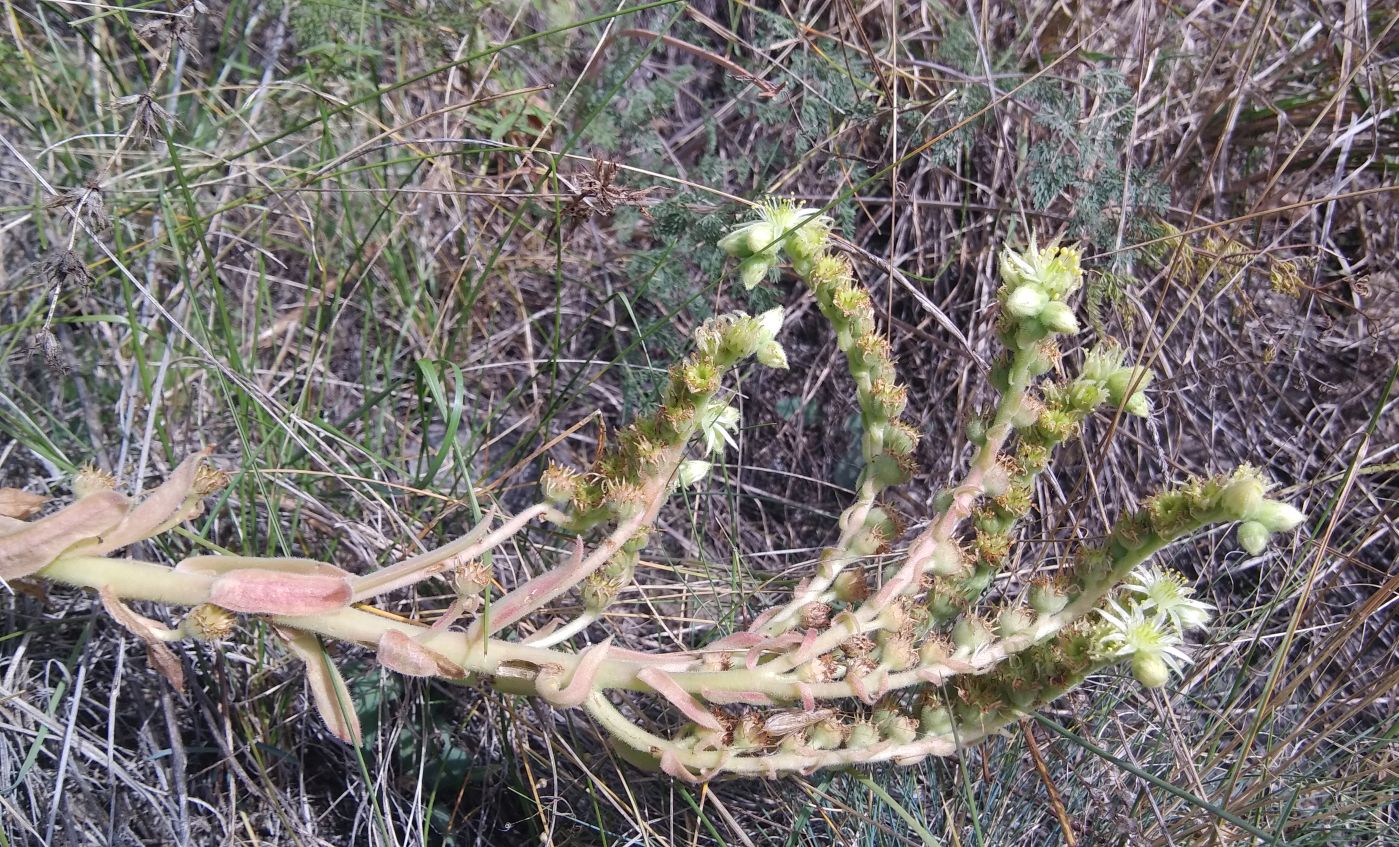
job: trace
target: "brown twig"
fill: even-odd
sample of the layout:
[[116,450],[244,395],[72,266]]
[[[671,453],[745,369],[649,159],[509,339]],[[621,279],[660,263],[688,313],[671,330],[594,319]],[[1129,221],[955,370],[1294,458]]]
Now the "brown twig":
[[1031,758],[1049,796],[1051,808],[1063,832],[1066,845],[1076,847],[1077,841],[1065,808],[1044,762],[1032,724],[1028,719],[1022,718],[1020,722]]

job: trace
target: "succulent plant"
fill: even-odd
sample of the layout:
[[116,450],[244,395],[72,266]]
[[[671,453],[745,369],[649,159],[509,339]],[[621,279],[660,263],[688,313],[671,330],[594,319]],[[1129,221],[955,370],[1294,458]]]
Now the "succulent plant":
[[[909,401],[868,293],[830,241],[831,221],[819,211],[772,200],[718,245],[740,262],[740,279],[750,286],[786,260],[810,292],[845,355],[863,423],[862,468],[854,501],[840,514],[833,542],[791,596],[732,633],[691,651],[652,654],[617,648],[608,637],[574,652],[571,642],[596,623],[632,579],[658,513],[672,492],[705,480],[716,457],[733,447],[739,415],[725,395],[725,376],[748,360],[785,369],[781,308],[755,316],[735,312],[706,322],[694,334],[694,350],[672,368],[657,410],[624,429],[588,469],[551,465],[541,478],[541,502],[506,519],[491,514],[462,538],[366,576],[310,559],[198,556],[171,566],[114,557],[121,548],[169,530],[201,511],[200,501],[226,481],[199,453],[182,463],[162,486],[134,500],[114,491],[111,478],[87,472],[74,481],[75,502],[37,520],[0,519],[0,579],[34,578],[96,589],[107,612],[147,643],[153,665],[181,686],[181,664],[168,645],[177,639],[227,639],[241,616],[262,619],[305,664],[316,704],[333,733],[351,744],[361,740],[346,686],[319,646],[322,637],[364,645],[391,671],[409,675],[488,679],[503,691],[540,697],[560,708],[585,708],[629,759],[690,781],[726,774],[775,775],[864,762],[909,763],[971,745],[1066,692],[1109,664],[1126,661],[1144,686],[1165,686],[1189,659],[1185,635],[1208,624],[1212,612],[1177,574],[1146,564],[1167,545],[1213,523],[1239,522],[1239,542],[1251,552],[1303,522],[1301,511],[1267,497],[1267,482],[1253,469],[1182,483],[1118,519],[1104,539],[1081,547],[1070,566],[1026,586],[1023,600],[984,600],[991,584],[1022,553],[1014,528],[1032,509],[1034,487],[1058,448],[1097,411],[1150,416],[1149,373],[1110,344],[1090,350],[1072,377],[1058,341],[1080,329],[1069,300],[1082,282],[1078,251],[1053,243],[1002,252],[997,332],[1004,349],[989,373],[1000,398],[991,412],[967,426],[975,451],[963,479],[934,499],[926,528],[909,539],[882,495],[914,475],[918,431],[903,418]],[[499,596],[486,598],[493,580],[481,557],[538,521],[578,537],[574,551],[554,568]],[[373,614],[360,605],[434,576],[448,577],[458,598],[432,627]],[[517,626],[574,590],[582,597],[582,614],[558,629],[522,636]],[[679,730],[664,733],[616,695],[623,691],[646,694],[673,710]],[[137,599],[192,610],[174,627],[140,616],[126,604]]]

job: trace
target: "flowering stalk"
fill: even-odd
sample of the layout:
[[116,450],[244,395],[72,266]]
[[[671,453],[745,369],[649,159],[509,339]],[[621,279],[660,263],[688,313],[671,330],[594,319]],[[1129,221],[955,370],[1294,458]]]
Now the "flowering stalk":
[[[263,620],[305,664],[314,702],[333,734],[359,744],[360,726],[343,707],[349,689],[320,649],[320,637],[372,648],[386,669],[407,675],[483,679],[503,692],[539,696],[559,708],[585,707],[629,759],[690,781],[725,773],[768,775],[826,767],[947,755],[1001,729],[1112,662],[1127,661],[1141,684],[1160,687],[1188,661],[1186,634],[1207,624],[1211,613],[1178,575],[1146,565],[1164,547],[1214,523],[1239,522],[1239,543],[1251,552],[1302,523],[1300,511],[1266,497],[1266,484],[1253,469],[1179,485],[1118,520],[1101,544],[1085,547],[1058,578],[1035,580],[1018,600],[987,609],[981,599],[1011,559],[1017,523],[1030,512],[1036,482],[1059,446],[1095,411],[1114,407],[1145,417],[1149,371],[1126,364],[1119,348],[1103,345],[1088,353],[1076,377],[1054,383],[1044,377],[1063,366],[1057,340],[1079,330],[1068,301],[1082,281],[1075,250],[1055,245],[1002,255],[997,334],[1007,350],[989,376],[1000,397],[991,413],[967,425],[975,450],[964,477],[935,500],[929,526],[896,552],[898,524],[879,496],[911,475],[916,432],[900,419],[908,401],[870,303],[847,261],[828,249],[830,221],[816,211],[774,202],[720,243],[739,262],[741,279],[753,285],[786,259],[809,288],[847,360],[864,424],[864,467],[857,491],[815,573],[747,628],[694,650],[656,654],[628,651],[606,638],[574,653],[565,646],[597,625],[633,573],[657,515],[673,490],[704,482],[714,457],[735,444],[738,413],[722,394],[722,376],[749,359],[783,369],[782,311],[719,317],[696,330],[694,351],[673,368],[656,412],[630,425],[586,471],[551,465],[541,479],[543,502],[501,520],[494,513],[457,540],[368,575],[352,575],[325,561],[200,555],[173,566],[112,557],[122,547],[161,534],[199,513],[202,499],[227,481],[197,453],[176,468],[165,483],[135,501],[115,491],[111,478],[87,472],[74,481],[75,502],[40,519],[0,516],[0,580],[36,578],[97,590],[106,611],[146,643],[152,665],[180,687],[184,668],[170,644],[186,638],[214,641],[230,637],[240,616]],[[496,598],[487,598],[494,578],[479,558],[541,520],[578,536],[573,552],[555,567]],[[450,578],[457,598],[432,625],[375,615],[361,604],[434,576]],[[623,691],[664,703],[683,726],[670,736],[651,728]],[[555,629],[529,626],[570,590],[581,595],[583,612]],[[126,605],[137,600],[192,608],[175,626],[142,616]],[[875,554],[891,562],[874,586],[864,564]]]

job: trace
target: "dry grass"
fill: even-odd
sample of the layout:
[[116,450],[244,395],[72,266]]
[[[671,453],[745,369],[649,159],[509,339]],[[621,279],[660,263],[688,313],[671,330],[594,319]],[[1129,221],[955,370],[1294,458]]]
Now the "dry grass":
[[[23,844],[988,844],[1249,844],[1251,836],[1216,815],[1222,809],[1291,845],[1396,843],[1396,640],[1399,325],[1394,170],[1399,161],[1396,12],[1382,4],[997,4],[964,11],[917,3],[655,4],[619,10],[587,3],[283,4],[254,1],[196,7],[5,2],[0,68],[0,481],[57,496],[73,468],[91,461],[140,489],[191,448],[211,443],[236,477],[225,502],[154,558],[213,548],[317,555],[358,571],[459,527],[490,504],[519,507],[551,438],[550,457],[582,464],[607,426],[635,415],[692,325],[717,309],[788,305],[790,372],[744,378],[742,451],[709,488],[668,510],[632,594],[607,623],[636,647],[662,647],[745,622],[760,594],[787,588],[828,540],[854,474],[851,390],[810,300],[784,280],[745,295],[709,245],[747,200],[773,192],[832,207],[885,316],[924,436],[923,472],[895,501],[914,519],[958,467],[961,424],[986,401],[994,250],[1035,230],[1085,240],[1103,330],[1126,340],[1160,372],[1155,424],[1098,421],[1039,493],[1043,558],[1022,563],[1021,579],[1165,479],[1257,462],[1311,515],[1294,547],[1249,559],[1218,533],[1176,546],[1171,558],[1223,612],[1190,677],[1163,695],[1104,677],[1033,726],[954,760],[913,768],[690,789],[620,763],[586,722],[526,700],[395,677],[346,655],[370,740],[361,756],[324,737],[286,660],[249,629],[224,650],[185,647],[190,694],[172,695],[90,596],[5,596],[0,651],[0,845]],[[541,535],[495,558],[507,584],[559,553],[565,540]],[[428,593],[391,611],[421,615],[443,604]],[[781,89],[771,97],[716,56]],[[662,31],[692,49],[625,30]]]

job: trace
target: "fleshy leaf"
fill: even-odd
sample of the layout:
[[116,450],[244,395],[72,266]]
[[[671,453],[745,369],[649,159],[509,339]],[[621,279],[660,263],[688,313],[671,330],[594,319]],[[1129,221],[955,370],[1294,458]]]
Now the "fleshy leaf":
[[715,716],[665,672],[657,668],[645,668],[637,673],[637,678],[652,688],[699,726],[718,732],[724,731],[724,727]]
[[18,489],[17,488],[0,488],[0,516],[24,520],[35,514],[49,498]]
[[321,646],[316,635],[286,627],[274,626],[292,652],[305,663],[308,684],[317,710],[327,727],[336,737],[356,747],[362,744],[361,726],[343,678]]
[[35,573],[73,546],[98,537],[120,523],[131,506],[126,497],[109,491],[95,494],[77,501],[58,512],[23,526],[0,537],[0,579],[9,580]]
[[420,644],[399,630],[388,630],[379,639],[377,656],[380,663],[389,669],[408,676],[423,677],[440,676],[453,679],[460,679],[466,677],[463,668],[443,655]]
[[165,625],[136,613],[119,598],[109,586],[103,586],[98,593],[105,609],[118,623],[138,637],[145,643],[151,663],[170,683],[178,691],[184,691],[183,667],[179,659],[165,642],[166,638],[175,637],[175,632]]
[[[145,495],[137,505],[129,511],[119,525],[102,538],[95,551],[100,556],[154,535],[171,524],[196,514],[199,509],[198,497],[194,496],[196,476],[203,461],[210,451],[206,449],[185,458],[163,483]],[[98,495],[94,494],[77,502],[82,503]]]
[[612,639],[610,637],[584,650],[579,659],[570,682],[565,686],[560,687],[561,670],[549,672],[542,672],[536,682],[536,687],[542,697],[555,706],[563,708],[572,708],[581,705],[592,691],[594,678],[608,652]]
[[254,614],[299,616],[330,612],[350,605],[352,588],[345,577],[324,573],[299,573],[284,571],[256,569],[239,569],[225,572],[213,581],[207,601],[235,612]]

